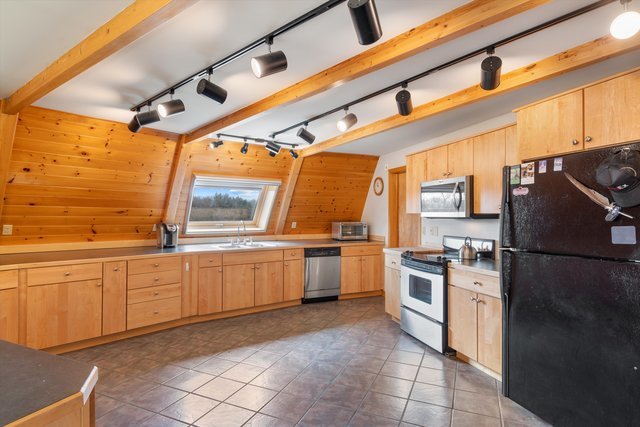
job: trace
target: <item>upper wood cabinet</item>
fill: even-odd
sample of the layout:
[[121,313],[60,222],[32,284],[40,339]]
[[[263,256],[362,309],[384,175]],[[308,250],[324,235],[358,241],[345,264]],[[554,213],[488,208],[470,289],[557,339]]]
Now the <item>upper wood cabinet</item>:
[[420,152],[406,157],[406,213],[420,213],[421,209],[420,202],[421,204],[421,183],[427,180],[427,152]]
[[447,145],[447,177],[453,177],[471,175],[474,173],[474,166],[475,162],[474,153],[474,140],[470,138]]
[[447,157],[448,159],[448,150],[447,146],[442,146],[430,150],[426,152],[427,156],[426,157],[427,161],[426,163],[427,171],[426,175],[427,181],[431,181],[440,179],[447,178],[448,170]]
[[502,185],[502,168],[505,164],[505,153],[506,147],[505,140],[506,132],[504,128],[500,130],[481,135],[477,137],[473,138],[473,152],[474,160],[473,165],[474,187],[474,213],[479,214],[490,214],[499,212],[501,203]]
[[521,159],[519,155],[518,145],[517,140],[517,126],[508,126],[510,127],[505,128],[505,165],[508,166],[516,165],[521,163]]

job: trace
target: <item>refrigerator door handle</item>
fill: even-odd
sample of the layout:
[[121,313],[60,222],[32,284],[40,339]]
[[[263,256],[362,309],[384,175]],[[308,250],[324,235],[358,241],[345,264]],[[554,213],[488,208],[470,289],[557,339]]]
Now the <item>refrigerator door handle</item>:
[[500,215],[500,248],[507,248],[512,246],[511,236],[512,232],[511,222],[510,193],[510,167],[506,165],[503,169],[502,204]]

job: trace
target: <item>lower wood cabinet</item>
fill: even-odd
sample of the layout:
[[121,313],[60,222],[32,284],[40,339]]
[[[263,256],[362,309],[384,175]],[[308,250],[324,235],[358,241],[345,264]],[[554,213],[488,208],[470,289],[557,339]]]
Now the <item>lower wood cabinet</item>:
[[381,255],[348,256],[341,257],[341,294],[356,293],[374,291],[382,289],[382,260]]
[[255,264],[241,264],[239,265],[224,266],[223,271],[223,311],[233,310],[252,307],[255,305]]
[[182,307],[181,296],[175,297],[153,300],[131,304],[128,305],[127,320],[128,329],[132,329],[170,321],[180,319]]
[[203,315],[221,312],[223,308],[223,271],[222,267],[199,268],[198,285],[198,315]]
[[82,281],[31,286],[27,287],[26,333],[26,345],[33,348],[45,348],[101,336],[102,329],[102,278]]
[[477,294],[454,286],[449,286],[448,325],[449,346],[473,360],[477,360],[477,346],[478,340],[477,315],[478,305],[475,301]]
[[0,340],[4,340],[16,343],[18,342],[18,290],[17,287],[12,289],[0,289]]
[[289,301],[303,298],[304,294],[304,261],[301,259],[296,259],[294,260],[285,260],[283,267],[283,301]]
[[400,270],[394,269],[389,267],[385,267],[385,277],[384,281],[385,299],[385,312],[389,314],[396,319],[400,319],[400,283],[401,279]]
[[107,335],[120,332],[126,330],[127,288],[127,266],[126,261],[116,261],[103,263],[103,305],[102,334]]
[[255,306],[277,303],[283,301],[283,261],[277,261],[275,262],[255,263]]

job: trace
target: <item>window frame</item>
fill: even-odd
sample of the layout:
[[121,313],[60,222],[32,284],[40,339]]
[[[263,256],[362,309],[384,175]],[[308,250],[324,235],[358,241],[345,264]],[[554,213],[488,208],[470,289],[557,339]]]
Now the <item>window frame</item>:
[[196,186],[207,187],[260,189],[261,193],[258,199],[252,220],[244,221],[247,232],[258,233],[267,232],[271,216],[281,184],[280,180],[274,179],[230,177],[198,173],[194,173],[191,182],[184,223],[184,235],[189,236],[224,235],[235,233],[238,227],[242,227],[243,220],[223,221],[190,221],[191,210]]

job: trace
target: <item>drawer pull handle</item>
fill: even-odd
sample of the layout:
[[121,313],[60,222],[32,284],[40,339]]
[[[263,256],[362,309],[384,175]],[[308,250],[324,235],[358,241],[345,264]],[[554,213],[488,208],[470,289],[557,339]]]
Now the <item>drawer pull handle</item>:
[[257,266],[254,268],[259,269],[260,269],[260,266]]
[[211,262],[209,263],[213,262],[213,259],[208,259],[208,262]]
[[477,286],[482,286],[482,283],[477,281],[474,281],[473,284]]
[[154,280],[155,282],[156,280],[156,282],[160,280],[160,278],[159,277],[155,277]]
[[64,272],[64,276],[69,276],[72,274],[69,272]]
[[154,291],[154,296],[158,296],[159,294],[160,293],[156,291],[155,293]]
[[154,263],[153,266],[155,267],[159,267],[159,264],[158,263]]
[[156,315],[159,314],[159,310],[158,312],[157,310],[152,313]]

